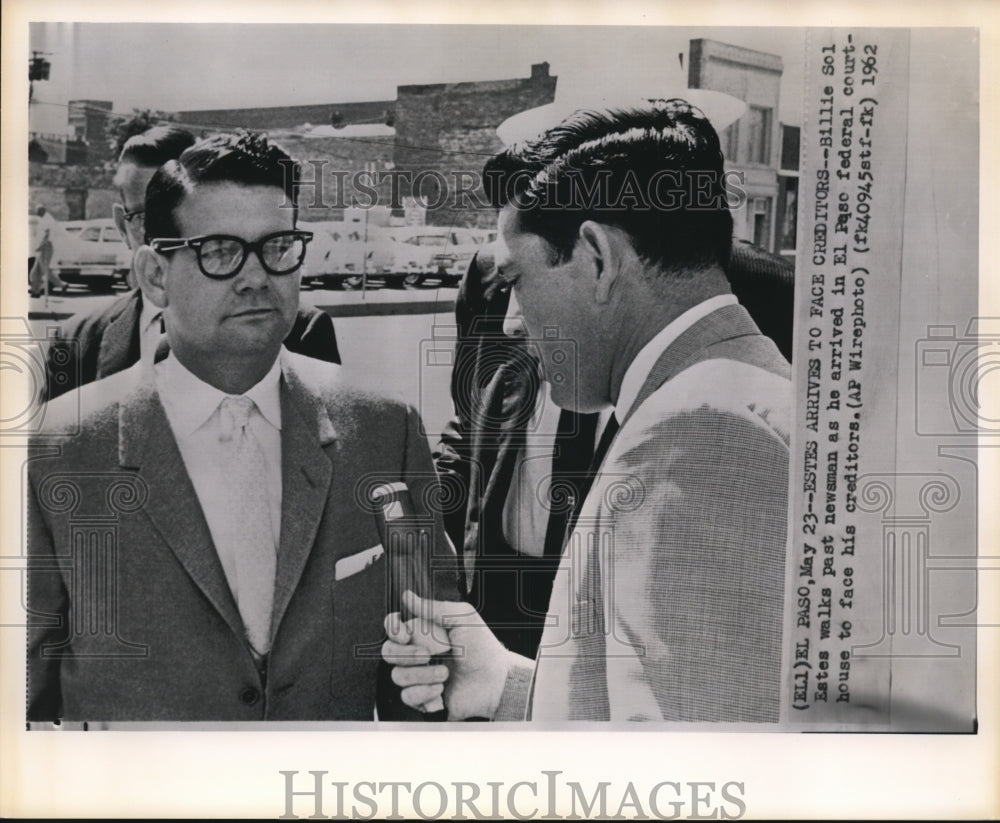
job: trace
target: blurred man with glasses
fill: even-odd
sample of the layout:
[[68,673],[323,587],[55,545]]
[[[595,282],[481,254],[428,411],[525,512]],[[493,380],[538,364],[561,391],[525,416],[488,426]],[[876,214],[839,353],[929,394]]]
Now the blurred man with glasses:
[[[132,270],[129,275],[130,292],[95,311],[75,315],[60,328],[59,337],[49,348],[46,398],[51,399],[82,385],[125,369],[141,359],[152,361],[163,330],[162,312],[141,292]],[[128,248],[134,251],[144,242],[144,201],[147,185],[158,168],[177,157],[195,142],[195,135],[179,126],[164,125],[153,127],[128,139],[123,145],[113,182],[120,201],[113,205],[113,219]],[[339,364],[340,358],[332,320],[326,313],[313,308],[306,308],[299,312],[286,343],[289,350]]]
[[[145,193],[145,242],[136,251],[134,266],[143,294],[164,314],[169,353],[153,365],[141,364],[50,403],[27,483],[29,571],[28,720],[35,721],[240,720],[370,720],[374,717],[389,564],[376,514],[360,492],[372,477],[408,485],[415,510],[446,567],[436,578],[435,596],[457,599],[455,559],[438,514],[428,508],[437,484],[429,450],[414,409],[352,387],[338,367],[292,353],[282,344],[296,320],[302,261],[312,234],[297,229],[295,161],[260,135],[216,136],[197,143],[155,173]],[[74,538],[76,511],[115,511],[115,540],[94,547],[93,565],[70,562],[95,546]],[[95,575],[107,583],[89,587]]]

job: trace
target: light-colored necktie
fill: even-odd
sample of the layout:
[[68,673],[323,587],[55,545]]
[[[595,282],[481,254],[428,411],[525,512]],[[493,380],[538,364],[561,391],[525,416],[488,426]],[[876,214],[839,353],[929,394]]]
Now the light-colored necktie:
[[267,486],[267,467],[261,446],[249,425],[249,418],[256,405],[250,398],[241,396],[225,398],[220,406],[220,437],[224,453],[226,482],[220,490],[225,509],[224,545],[219,547],[233,561],[227,575],[246,629],[248,640],[258,654],[263,655],[268,651],[276,568],[276,550],[272,528]]

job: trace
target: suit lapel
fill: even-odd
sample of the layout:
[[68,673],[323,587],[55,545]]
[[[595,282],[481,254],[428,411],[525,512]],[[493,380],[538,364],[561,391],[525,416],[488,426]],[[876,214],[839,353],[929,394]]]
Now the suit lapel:
[[238,637],[244,637],[243,624],[217,554],[211,534],[168,421],[149,374],[136,366],[133,370],[136,375],[135,388],[126,395],[119,408],[119,462],[122,467],[137,469],[148,487],[148,498],[144,510],[160,535],[197,585]]
[[621,425],[623,426],[643,401],[670,379],[689,366],[709,356],[708,348],[718,343],[740,337],[760,335],[759,330],[745,310],[740,305],[728,305],[710,313],[679,335],[660,356],[650,372]]
[[305,386],[286,358],[282,363],[281,406],[282,420],[282,513],[271,631],[273,640],[312,549],[325,508],[333,476],[333,466],[323,447],[335,440],[335,433],[323,400]]
[[97,379],[102,378],[126,369],[140,359],[140,335],[139,324],[141,309],[141,292],[136,290],[126,300],[120,312],[110,319],[103,333],[98,354]]

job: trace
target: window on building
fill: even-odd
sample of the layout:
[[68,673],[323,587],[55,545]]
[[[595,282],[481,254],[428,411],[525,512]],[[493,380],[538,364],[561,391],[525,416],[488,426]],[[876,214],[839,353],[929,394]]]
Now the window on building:
[[790,176],[779,176],[779,192],[777,213],[777,227],[778,231],[777,246],[779,253],[794,253],[796,249],[796,227],[798,200],[798,178]]
[[745,116],[749,132],[747,161],[767,165],[770,160],[770,149],[771,121],[772,109],[763,107],[751,106]]
[[771,251],[770,238],[770,224],[771,198],[759,197],[752,200],[751,223],[751,229],[754,244]]
[[800,138],[800,128],[796,126],[790,126],[781,124],[781,154],[780,167],[782,170],[799,171]]
[[721,137],[721,145],[725,158],[731,162],[735,163],[740,162],[738,151],[739,135],[738,120],[726,128]]

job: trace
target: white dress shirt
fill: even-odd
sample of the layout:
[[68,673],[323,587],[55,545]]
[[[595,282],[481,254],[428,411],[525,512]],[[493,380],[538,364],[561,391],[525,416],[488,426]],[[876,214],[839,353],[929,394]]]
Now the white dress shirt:
[[[225,543],[218,538],[225,526],[216,491],[229,480],[224,474],[224,444],[220,443],[220,404],[229,395],[197,378],[172,353],[154,367],[155,384],[180,452],[217,548]],[[259,443],[267,466],[267,485],[274,545],[279,546],[282,496],[281,445],[280,365],[277,359],[270,372],[243,395],[254,401],[256,408],[250,417],[249,426]],[[234,564],[232,558],[219,555],[228,580]]]
[[734,294],[725,294],[712,297],[690,308],[668,324],[642,348],[627,368],[620,387],[619,396],[614,408],[614,412],[619,424],[623,423],[639,395],[643,385],[661,356],[672,343],[697,322],[713,312],[726,306],[739,304]]
[[[521,447],[502,515],[502,527],[505,541],[519,553],[535,556],[543,556],[550,512],[547,504],[551,483],[553,455],[561,410],[551,399],[548,382],[542,382],[539,388],[534,412],[528,427],[528,442]],[[600,413],[592,449],[596,445],[613,410],[610,406]]]
[[161,334],[162,309],[154,305],[143,296],[141,302],[141,308],[139,322],[140,342],[140,360],[146,364],[152,363],[160,340]]
[[549,514],[547,502],[551,480],[553,453],[561,409],[550,400],[548,383],[541,382],[533,415],[527,427],[527,441],[520,449],[502,514],[502,527],[505,540],[518,553],[534,556],[543,555]]

